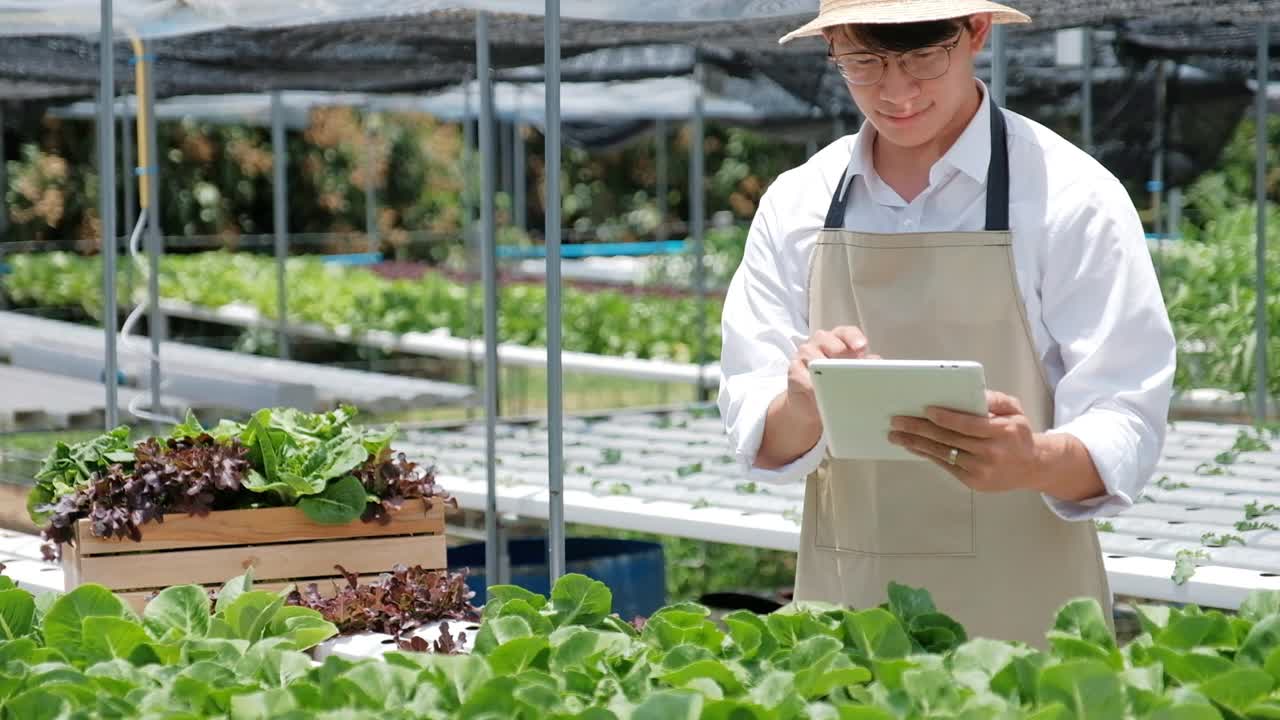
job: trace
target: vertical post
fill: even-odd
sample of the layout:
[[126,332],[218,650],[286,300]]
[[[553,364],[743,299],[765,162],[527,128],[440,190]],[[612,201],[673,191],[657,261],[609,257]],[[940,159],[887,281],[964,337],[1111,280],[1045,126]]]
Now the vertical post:
[[374,135],[372,124],[372,109],[366,106],[364,115],[365,153],[365,194],[366,216],[366,231],[368,242],[368,252],[377,253],[380,247],[377,220],[377,194],[374,176],[375,166],[375,158]]
[[1165,231],[1162,204],[1164,188],[1165,120],[1167,109],[1167,61],[1160,59],[1157,63],[1155,85],[1154,148],[1152,163],[1151,179],[1148,184],[1148,190],[1151,195],[1152,216],[1155,234],[1157,235],[1159,246],[1163,249]]
[[1184,202],[1182,189],[1179,187],[1174,187],[1170,189],[1167,200],[1167,229],[1169,239],[1175,241],[1180,239],[1180,229]]
[[833,126],[834,136],[833,140],[841,138],[845,136],[847,132],[845,118],[841,115],[837,114],[833,121]]
[[[123,204],[124,218],[124,237],[129,239],[137,220],[136,206],[138,202],[135,191],[138,177],[134,149],[134,134],[136,130],[130,127],[129,96],[122,96],[121,101],[121,116],[120,120],[122,149],[121,169],[124,198]],[[125,265],[126,288],[127,296],[132,299],[134,292],[134,264],[128,261]]]
[[9,221],[9,214],[7,202],[8,181],[6,155],[4,127],[4,104],[0,101],[0,240],[4,239],[8,229]]
[[1265,18],[1257,27],[1257,40],[1256,149],[1255,187],[1257,209],[1256,262],[1256,339],[1255,422],[1261,425],[1267,418],[1269,387],[1269,373],[1267,351],[1269,339],[1269,329],[1266,302],[1266,263],[1267,204],[1266,200],[1268,100],[1267,96],[1269,61],[1269,28]]
[[694,282],[696,298],[696,325],[697,341],[696,362],[699,367],[696,396],[699,402],[706,402],[708,398],[708,389],[705,384],[703,374],[707,360],[707,346],[704,239],[706,210],[704,189],[705,167],[704,79],[704,66],[699,61],[694,68],[695,83],[692,134],[690,146],[690,185],[689,192],[690,222],[694,259]]
[[[146,236],[149,272],[148,277],[148,331],[151,349],[150,378],[151,400],[150,410],[153,415],[161,414],[162,407],[162,381],[160,357],[161,342],[166,334],[165,322],[159,304],[160,253],[163,241],[159,201],[160,161],[156,131],[154,77],[155,66],[151,58],[152,44],[143,41],[143,57],[137,61],[148,64],[139,114],[139,119],[145,123],[145,146],[138,149],[145,181],[142,186],[145,195],[142,199],[147,217]],[[156,432],[160,431],[159,420],[153,420],[153,427]]]
[[484,295],[485,379],[484,383],[486,450],[486,475],[487,487],[485,521],[486,529],[486,583],[501,584],[499,521],[496,494],[496,439],[498,367],[497,360],[497,315],[496,256],[494,222],[495,175],[493,162],[494,140],[492,79],[487,13],[478,12],[476,18],[477,73],[480,97],[479,146],[481,173],[480,213],[481,219],[480,241]]
[[528,231],[527,204],[526,149],[522,125],[517,121],[512,123],[513,137],[513,199],[513,218],[515,226],[522,231]]
[[1083,149],[1090,154],[1095,153],[1094,142],[1093,113],[1093,48],[1094,32],[1092,27],[1084,27],[1082,34],[1082,77],[1081,100],[1081,134]]
[[669,187],[668,128],[666,118],[659,118],[656,122],[655,130],[656,152],[656,204],[659,215],[658,232],[658,240],[663,241],[667,240],[667,221],[669,213]]
[[134,138],[135,128],[130,127],[131,115],[129,108],[129,97],[124,95],[120,99],[121,115],[120,119],[121,135],[121,167],[123,178],[122,186],[124,195],[123,204],[125,237],[129,237],[135,225],[137,218],[136,208],[140,202],[136,195],[137,170],[134,146]]
[[1002,107],[1006,105],[1007,69],[1007,29],[1004,24],[994,25],[991,34],[991,50],[992,75],[991,92],[996,103]]
[[[500,149],[498,155],[498,159],[501,169],[501,181],[498,192],[505,193],[509,208],[514,196],[514,181],[515,175],[513,151],[514,145],[514,122],[508,124],[498,120],[495,124],[495,131],[500,139]],[[508,225],[515,215],[508,213]]]
[[[0,101],[0,241],[5,241],[9,224],[8,217],[7,192],[8,184],[4,129],[4,103]],[[7,309],[7,303],[3,292],[0,292],[0,310]],[[4,253],[0,248],[0,259]]]
[[564,574],[565,543],[563,501],[563,420],[562,413],[563,391],[561,356],[561,221],[560,173],[561,167],[560,98],[560,0],[545,0],[544,23],[546,95],[545,100],[546,149],[545,153],[546,219],[545,233],[547,268],[547,338],[549,513],[549,571],[551,584]]
[[271,96],[271,127],[273,159],[273,200],[275,241],[274,246],[277,269],[277,314],[278,354],[281,359],[289,358],[289,341],[287,332],[286,261],[288,256],[287,197],[287,140],[285,131],[283,101],[280,91],[274,90]]
[[[465,330],[468,339],[476,338],[476,317],[482,312],[478,310],[476,274],[482,274],[479,242],[475,235],[475,209],[473,205],[474,178],[472,171],[474,166],[475,126],[472,119],[471,92],[471,79],[469,75],[463,81],[464,96],[463,100],[462,189],[461,197],[462,221],[462,237],[466,259],[467,308]],[[468,384],[472,387],[478,387],[478,369],[472,343],[468,343],[467,360]],[[468,418],[472,411],[468,406]],[[483,318],[480,324],[483,330]]]
[[116,265],[117,240],[116,227],[114,93],[114,37],[112,0],[102,0],[99,45],[99,80],[97,116],[99,185],[101,228],[101,247],[103,255],[103,294],[105,414],[105,428],[111,430],[118,422],[118,388]]

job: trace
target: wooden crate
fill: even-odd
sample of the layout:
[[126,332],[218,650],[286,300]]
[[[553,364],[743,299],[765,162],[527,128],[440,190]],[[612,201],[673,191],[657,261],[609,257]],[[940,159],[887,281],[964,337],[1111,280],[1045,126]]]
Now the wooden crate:
[[297,507],[218,511],[201,518],[184,515],[166,515],[163,522],[142,525],[142,542],[93,537],[88,519],[77,522],[75,544],[64,548],[62,562],[67,590],[88,582],[104,585],[139,609],[156,590],[178,584],[197,584],[214,588],[252,568],[255,588],[270,590],[315,582],[322,593],[335,587],[333,580],[342,581],[335,564],[367,580],[400,564],[435,569],[447,568],[443,503],[436,501],[428,512],[421,501],[409,501],[384,524],[357,521],[343,525],[315,524]]

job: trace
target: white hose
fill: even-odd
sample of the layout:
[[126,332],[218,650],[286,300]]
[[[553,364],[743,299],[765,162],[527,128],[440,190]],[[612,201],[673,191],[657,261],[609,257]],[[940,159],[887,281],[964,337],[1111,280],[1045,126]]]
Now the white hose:
[[[127,318],[118,335],[119,346],[128,352],[145,358],[149,363],[153,361],[158,364],[160,360],[158,355],[151,352],[146,339],[140,337],[129,338],[146,309],[145,302],[135,306]],[[144,281],[148,280],[149,268],[141,252],[140,239],[146,226],[147,212],[142,212],[130,238],[129,249],[130,256],[143,276]],[[146,395],[138,394],[130,400],[128,407],[129,413],[140,420],[178,424],[182,421],[169,415],[152,413],[151,410],[164,410],[155,408],[142,409],[141,405]],[[162,395],[166,386],[162,379],[160,386],[160,391]],[[157,328],[152,328],[150,332],[156,332]]]

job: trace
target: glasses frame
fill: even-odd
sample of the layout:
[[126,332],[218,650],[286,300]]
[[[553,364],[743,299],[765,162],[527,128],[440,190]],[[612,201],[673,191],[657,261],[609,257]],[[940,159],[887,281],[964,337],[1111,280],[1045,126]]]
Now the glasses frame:
[[[907,51],[887,55],[866,51],[855,51],[837,55],[833,53],[833,47],[828,44],[828,60],[846,82],[856,86],[874,86],[883,80],[887,71],[890,58],[895,58],[898,66],[905,74],[917,80],[931,80],[943,76],[950,70],[951,60],[951,51],[957,48],[967,28],[962,27],[951,43],[927,45]],[[906,55],[932,49],[942,49],[946,54],[946,64],[941,73],[927,77],[921,77],[912,73],[907,69],[905,61]],[[880,61],[880,71],[875,80],[870,82],[853,82],[838,59],[852,55],[877,57]]]

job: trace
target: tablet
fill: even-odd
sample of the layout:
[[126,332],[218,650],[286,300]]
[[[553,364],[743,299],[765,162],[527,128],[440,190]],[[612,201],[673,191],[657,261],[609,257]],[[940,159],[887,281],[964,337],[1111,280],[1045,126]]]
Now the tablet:
[[984,368],[980,363],[968,361],[822,359],[810,362],[809,367],[817,401],[831,456],[840,459],[926,461],[920,457],[890,442],[888,438],[892,417],[901,415],[923,417],[926,407],[936,406],[983,416],[988,414]]

